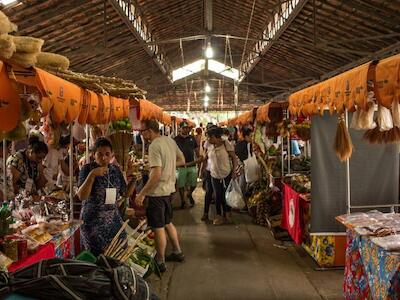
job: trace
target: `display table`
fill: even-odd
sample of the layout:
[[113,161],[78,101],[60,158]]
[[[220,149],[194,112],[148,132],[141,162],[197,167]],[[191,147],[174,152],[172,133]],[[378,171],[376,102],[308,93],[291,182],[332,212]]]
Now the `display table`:
[[351,229],[347,229],[347,236],[346,259],[344,279],[344,294],[345,298],[350,300],[357,299],[400,299],[400,253],[392,252],[387,251],[373,243],[369,237],[360,235]]
[[25,267],[37,262],[41,260],[48,259],[56,257],[61,258],[72,258],[76,256],[79,252],[79,247],[77,247],[80,243],[79,239],[80,235],[79,225],[75,225],[70,228],[66,230],[61,234],[54,237],[51,242],[47,243],[46,245],[40,246],[37,252],[29,256],[25,259],[16,262],[12,264],[8,267],[8,272],[13,272],[17,270]]

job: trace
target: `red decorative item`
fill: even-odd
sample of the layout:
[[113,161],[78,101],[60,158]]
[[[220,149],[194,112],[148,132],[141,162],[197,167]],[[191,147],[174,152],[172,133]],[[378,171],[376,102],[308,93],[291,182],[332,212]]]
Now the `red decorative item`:
[[8,269],[9,272],[13,272],[22,268],[28,266],[41,260],[46,259],[54,258],[55,256],[55,247],[53,243],[49,243],[45,245],[40,247],[38,251],[34,254],[27,257],[27,258],[14,263],[9,266]]
[[281,227],[287,230],[292,238],[298,245],[302,243],[302,230],[300,218],[300,207],[299,194],[290,187],[289,185],[285,184],[284,187],[284,200],[283,207],[282,220]]

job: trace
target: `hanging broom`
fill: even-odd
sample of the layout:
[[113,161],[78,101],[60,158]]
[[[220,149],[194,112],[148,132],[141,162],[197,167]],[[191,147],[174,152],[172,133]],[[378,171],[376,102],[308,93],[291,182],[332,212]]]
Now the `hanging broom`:
[[342,114],[338,119],[338,123],[334,144],[334,149],[338,157],[342,162],[345,161],[351,157],[353,149],[353,145],[351,139],[348,129],[345,123],[344,117]]
[[25,68],[29,68],[35,66],[37,61],[37,57],[38,53],[29,53],[15,52],[10,59],[7,60],[9,63],[18,65]]

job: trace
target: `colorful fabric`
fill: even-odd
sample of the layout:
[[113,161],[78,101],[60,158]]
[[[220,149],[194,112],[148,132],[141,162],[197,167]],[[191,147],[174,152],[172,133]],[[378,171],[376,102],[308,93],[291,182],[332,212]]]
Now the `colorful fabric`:
[[387,251],[379,247],[372,242],[369,237],[361,236],[357,234],[352,230],[348,230],[347,235],[346,263],[345,270],[344,295],[346,299],[375,299],[379,300],[388,299],[400,299],[400,254]]
[[[106,192],[107,188],[117,188],[117,195],[122,195],[127,187],[123,175],[118,167],[113,165],[109,165],[108,173],[104,176],[95,178],[91,193],[88,199],[83,202],[81,213],[81,218],[84,223],[81,227],[81,237],[84,248],[95,255],[99,255],[110,242],[122,226],[123,221],[119,212],[116,204],[105,204]],[[98,166],[96,163],[91,163],[84,166],[81,170],[79,176],[79,186],[82,185],[91,171]],[[125,238],[124,234],[121,238]]]
[[349,230],[347,233],[347,237],[346,258],[344,276],[344,284],[343,286],[345,299],[351,300],[366,299],[372,299],[372,295],[371,295],[367,277],[365,271],[361,257],[359,249],[359,237],[357,237],[353,231]]
[[289,185],[285,184],[284,187],[284,199],[282,217],[282,225],[281,223],[282,228],[287,229],[289,233],[292,238],[298,245],[302,243],[302,229],[300,217],[300,205],[299,194],[290,187]]
[[310,242],[305,248],[309,254],[313,257],[320,266],[326,267],[330,267],[334,266],[335,260],[335,238],[336,237],[332,236],[310,235]]

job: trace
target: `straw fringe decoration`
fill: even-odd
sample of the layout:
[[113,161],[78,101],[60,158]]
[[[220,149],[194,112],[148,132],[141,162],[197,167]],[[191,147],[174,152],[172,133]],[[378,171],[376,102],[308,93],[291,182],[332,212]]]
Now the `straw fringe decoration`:
[[345,161],[351,157],[353,150],[353,146],[350,135],[347,128],[344,120],[344,116],[343,115],[339,117],[339,119],[334,144],[334,149],[338,157],[342,162]]

